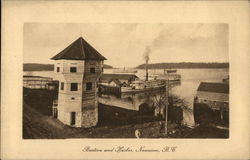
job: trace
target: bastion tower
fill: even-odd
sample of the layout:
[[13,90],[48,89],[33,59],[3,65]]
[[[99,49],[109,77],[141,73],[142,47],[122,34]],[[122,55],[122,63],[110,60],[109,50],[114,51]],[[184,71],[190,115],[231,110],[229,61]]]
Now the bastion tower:
[[57,114],[58,119],[65,124],[76,127],[81,127],[86,128],[91,127],[96,125],[98,121],[98,106],[97,83],[103,71],[103,62],[107,59],[103,56],[87,42],[81,37],[80,37],[67,47],[59,53],[50,59],[55,60],[54,69],[54,79],[59,81],[58,95]]

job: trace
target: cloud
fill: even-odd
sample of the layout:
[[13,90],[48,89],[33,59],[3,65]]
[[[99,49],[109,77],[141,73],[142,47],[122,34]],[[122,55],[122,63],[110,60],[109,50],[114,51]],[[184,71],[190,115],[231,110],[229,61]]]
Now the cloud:
[[[143,57],[146,51],[150,51],[150,63],[165,62],[173,62],[184,61],[197,62],[201,61],[205,62],[214,61],[228,61],[228,25],[219,23],[218,24],[172,23],[167,24],[161,23],[83,23],[79,24],[73,23],[28,23],[24,25],[24,62],[48,63],[50,58],[62,50],[80,36],[81,36],[108,59],[105,63],[118,67],[127,66],[135,66],[146,62]],[[150,49],[146,49],[148,45]]]

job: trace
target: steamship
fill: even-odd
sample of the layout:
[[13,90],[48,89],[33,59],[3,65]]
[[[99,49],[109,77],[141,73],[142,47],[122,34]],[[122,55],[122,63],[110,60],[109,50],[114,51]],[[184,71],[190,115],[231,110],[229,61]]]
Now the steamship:
[[149,80],[147,81],[143,80],[139,80],[133,81],[130,85],[130,86],[125,87],[121,87],[121,92],[123,93],[138,92],[142,92],[154,90],[163,89],[166,87],[166,81],[164,80],[157,79],[155,80]]
[[121,91],[122,93],[139,92],[151,91],[152,90],[165,89],[166,87],[166,80],[163,79],[159,79],[155,78],[151,80],[149,80],[148,69],[148,62],[149,58],[147,57],[146,56],[146,60],[145,71],[146,71],[145,80],[139,80],[133,81],[130,85],[125,87],[121,87]]

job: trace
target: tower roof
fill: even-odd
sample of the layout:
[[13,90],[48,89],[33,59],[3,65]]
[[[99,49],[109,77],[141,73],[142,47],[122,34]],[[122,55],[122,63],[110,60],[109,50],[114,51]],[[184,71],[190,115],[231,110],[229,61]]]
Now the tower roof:
[[107,59],[103,56],[95,49],[86,41],[81,37],[80,37],[67,47],[59,53],[50,59],[57,60],[61,59],[72,60],[105,60]]

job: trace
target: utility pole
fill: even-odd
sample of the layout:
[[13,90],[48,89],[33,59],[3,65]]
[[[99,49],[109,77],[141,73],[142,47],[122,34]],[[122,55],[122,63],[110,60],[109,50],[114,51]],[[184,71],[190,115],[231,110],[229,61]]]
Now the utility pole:
[[169,77],[167,73],[167,83],[166,92],[166,96],[165,109],[166,109],[165,114],[165,135],[169,134],[168,133],[168,111],[169,99],[168,101],[169,93]]

